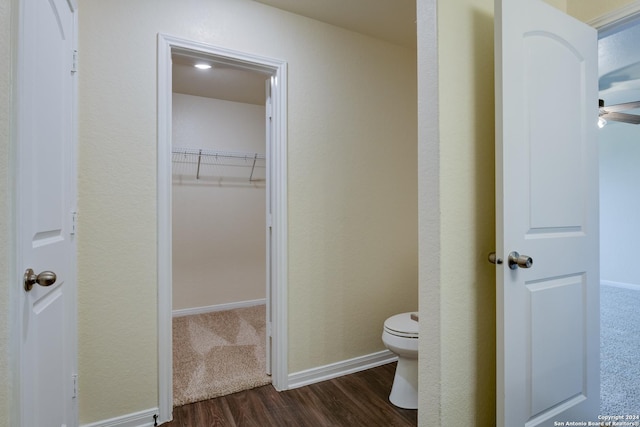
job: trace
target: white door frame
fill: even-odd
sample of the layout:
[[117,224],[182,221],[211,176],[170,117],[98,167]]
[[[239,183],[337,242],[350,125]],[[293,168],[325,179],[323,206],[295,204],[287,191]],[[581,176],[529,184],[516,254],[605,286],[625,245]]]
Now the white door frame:
[[273,75],[275,82],[272,95],[273,111],[273,133],[272,144],[266,149],[267,168],[270,172],[270,195],[272,236],[270,264],[268,268],[271,272],[271,293],[267,293],[272,309],[272,384],[278,390],[288,389],[287,350],[288,346],[287,335],[287,62],[253,55],[159,33],[158,38],[158,126],[157,130],[158,144],[157,164],[158,234],[157,260],[158,264],[158,370],[159,422],[169,421],[172,416],[173,401],[172,382],[172,252],[171,198],[172,184],[171,178],[172,86],[172,50],[189,51],[210,57],[242,68],[265,72]]

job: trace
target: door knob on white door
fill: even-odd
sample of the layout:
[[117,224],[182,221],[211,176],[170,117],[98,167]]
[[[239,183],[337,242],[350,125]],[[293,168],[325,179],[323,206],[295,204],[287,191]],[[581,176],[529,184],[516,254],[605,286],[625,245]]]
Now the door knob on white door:
[[510,269],[514,270],[518,268],[518,267],[523,268],[530,268],[533,263],[533,259],[526,255],[520,255],[518,252],[514,251],[509,254],[508,260],[508,264]]
[[25,291],[29,292],[33,287],[33,285],[37,283],[41,286],[47,287],[53,285],[56,281],[57,277],[55,273],[50,271],[44,271],[36,275],[34,271],[30,267],[25,271],[24,278],[24,287]]

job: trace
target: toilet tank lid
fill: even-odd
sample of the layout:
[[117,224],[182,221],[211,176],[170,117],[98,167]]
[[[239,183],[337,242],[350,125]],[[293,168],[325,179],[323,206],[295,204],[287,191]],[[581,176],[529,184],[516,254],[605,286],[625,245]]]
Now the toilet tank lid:
[[417,335],[419,330],[419,325],[418,321],[411,319],[412,312],[408,312],[395,315],[388,318],[384,323],[384,328],[392,332],[398,332],[404,334],[413,334]]

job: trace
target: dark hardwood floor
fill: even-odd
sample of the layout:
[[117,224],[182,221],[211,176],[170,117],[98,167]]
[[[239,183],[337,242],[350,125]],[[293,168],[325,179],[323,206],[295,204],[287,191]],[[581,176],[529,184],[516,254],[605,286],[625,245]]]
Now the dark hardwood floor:
[[162,424],[166,427],[252,426],[259,427],[275,426],[279,427],[290,426],[295,427],[356,426],[379,427],[402,426],[417,426],[417,411],[397,408],[387,401],[395,370],[394,363],[292,390],[278,392],[270,385],[213,399],[173,408],[173,422]]

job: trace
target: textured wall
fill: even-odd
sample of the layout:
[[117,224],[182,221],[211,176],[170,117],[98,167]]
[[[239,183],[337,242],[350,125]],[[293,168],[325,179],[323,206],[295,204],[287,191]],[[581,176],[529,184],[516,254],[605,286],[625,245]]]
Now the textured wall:
[[10,262],[9,251],[11,246],[10,222],[11,218],[10,205],[10,184],[9,179],[10,165],[9,160],[10,148],[11,90],[12,61],[11,56],[11,44],[12,36],[11,15],[12,5],[10,0],[0,0],[0,243],[0,303],[0,427],[8,427],[10,419],[10,389],[11,384],[9,366],[9,304]]
[[[155,34],[144,25],[149,22],[144,13],[143,2],[99,2],[83,1],[79,8],[79,49],[82,57],[79,64],[79,198],[78,240],[79,356],[80,423],[91,422],[131,413],[157,406],[156,257],[156,172],[155,50]],[[148,32],[147,37],[139,37],[144,27]]]
[[[433,132],[425,114],[420,113],[421,145],[420,171],[421,195],[426,213],[420,217],[420,252],[431,244],[430,236],[436,236],[439,244],[439,253],[421,257],[420,272],[421,315],[427,319],[436,310],[438,318],[426,324],[421,331],[421,367],[421,407],[427,408],[420,416],[420,425],[464,425],[471,421],[476,425],[494,425],[495,418],[495,272],[485,257],[495,246],[493,58],[493,0],[468,0],[455,2],[437,1],[438,25],[438,56],[439,140],[429,137]],[[426,0],[420,4],[420,24],[428,28],[432,2]],[[430,210],[428,197],[437,197],[439,205],[437,213]],[[429,92],[419,94],[421,108],[427,109]],[[428,65],[420,61],[420,79],[427,79]],[[438,151],[439,163],[434,166],[428,155]],[[419,48],[419,54],[429,58],[427,48]],[[435,350],[432,340],[422,340],[423,335],[436,340]]]
[[[487,262],[487,254],[495,249],[494,138],[494,41],[493,0],[467,0],[455,2],[438,1],[438,13],[440,22],[457,23],[455,32],[452,25],[440,25],[438,30],[440,59],[440,172],[441,234],[441,297],[442,419],[445,425],[463,425],[473,419],[476,425],[495,425],[495,268]],[[466,268],[461,268],[460,253],[465,259]],[[443,52],[457,52],[453,56]]]
[[415,52],[307,20],[300,20],[298,30],[292,28],[304,48],[294,54],[278,55],[290,60],[289,109],[289,344],[289,371],[294,372],[366,354],[384,349],[380,338],[383,321],[392,314],[417,309],[417,149],[416,74]]
[[[201,179],[196,179],[196,165],[175,163],[172,194],[173,248],[173,310],[200,307],[265,298],[266,291],[265,192],[265,174],[264,161],[259,161],[262,168],[256,169],[254,177],[263,180],[249,183],[252,162],[241,162],[248,167],[233,167],[201,166]],[[240,103],[173,93],[173,131],[172,144],[177,147],[265,154],[265,106]]]
[[80,135],[79,243],[80,422],[91,422],[154,407],[157,399],[156,314],[156,39],[159,32],[289,61],[288,105],[289,181],[289,372],[294,372],[384,349],[380,339],[383,319],[394,313],[417,309],[416,63],[414,51],[248,1],[234,0],[176,2],[168,1],[83,0],[80,5]]

